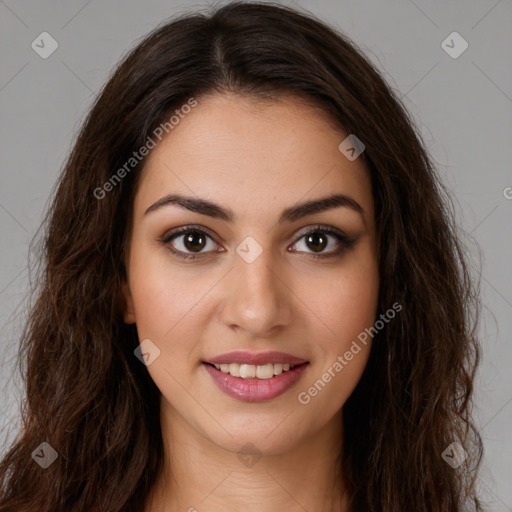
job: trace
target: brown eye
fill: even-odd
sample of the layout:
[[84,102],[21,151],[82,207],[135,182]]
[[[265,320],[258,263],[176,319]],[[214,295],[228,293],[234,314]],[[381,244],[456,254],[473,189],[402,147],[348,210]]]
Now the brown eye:
[[[199,228],[185,227],[172,231],[166,235],[160,240],[162,244],[168,247],[173,254],[183,259],[192,259],[203,256],[210,252],[214,252],[218,246],[207,232]],[[209,241],[211,241],[211,247],[207,246]]]
[[[304,252],[314,258],[323,258],[332,257],[340,255],[355,245],[358,238],[352,238],[348,236],[340,230],[327,226],[318,226],[303,234],[293,246],[293,252]],[[305,249],[301,248],[302,243]]]
[[206,238],[204,234],[197,231],[193,231],[188,234],[184,236],[183,244],[187,250],[194,252],[198,252],[202,250],[206,244]]
[[316,252],[320,252],[324,250],[327,245],[327,239],[326,235],[320,232],[314,232],[316,233],[309,234],[305,237],[305,241],[309,248]]

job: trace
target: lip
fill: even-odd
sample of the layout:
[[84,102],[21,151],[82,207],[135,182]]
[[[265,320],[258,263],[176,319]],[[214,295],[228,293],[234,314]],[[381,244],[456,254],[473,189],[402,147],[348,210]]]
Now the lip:
[[233,351],[203,361],[203,362],[213,364],[227,364],[232,363],[256,365],[261,365],[273,363],[281,364],[300,365],[307,362],[306,360],[283,352],[270,351],[264,352]]
[[[274,399],[288,391],[300,378],[302,374],[310,364],[306,362],[269,379],[260,379],[256,378],[244,379],[240,377],[235,377],[219,370],[207,363],[203,363],[203,366],[219,389],[231,397],[248,403],[262,402]],[[225,364],[223,363],[214,363],[217,364]]]

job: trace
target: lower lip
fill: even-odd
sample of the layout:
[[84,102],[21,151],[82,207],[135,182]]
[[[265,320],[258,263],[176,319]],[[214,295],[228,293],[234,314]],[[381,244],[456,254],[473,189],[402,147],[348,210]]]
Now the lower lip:
[[225,373],[208,364],[204,363],[206,370],[212,378],[216,385],[224,392],[231,397],[246,402],[261,402],[273,399],[284,393],[296,382],[297,382],[308,365],[308,363],[302,364],[269,379],[259,379],[255,378],[245,379]]

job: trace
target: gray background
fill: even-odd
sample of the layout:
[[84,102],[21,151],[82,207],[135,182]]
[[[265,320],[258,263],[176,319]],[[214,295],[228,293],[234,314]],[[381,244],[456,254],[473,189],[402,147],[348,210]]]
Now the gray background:
[[[512,300],[510,263],[512,259],[512,213],[512,143],[512,0],[440,1],[398,0],[394,1],[318,0],[285,3],[305,8],[348,34],[366,53],[400,95],[416,121],[446,185],[455,196],[459,225],[474,237],[484,253],[482,272],[482,298],[485,306],[480,327],[483,357],[476,384],[475,418],[486,446],[479,488],[493,511],[512,511],[512,451],[512,373],[509,368],[512,361]],[[35,232],[80,122],[114,65],[132,44],[164,19],[181,11],[209,6],[206,2],[92,0],[50,1],[45,2],[0,0],[0,112],[0,185],[0,305],[0,373],[0,453],[4,452],[19,427],[18,405],[24,388],[14,368],[19,333],[26,310],[28,243]],[[44,60],[30,47],[33,40],[46,30],[60,45],[51,56]],[[468,49],[455,60],[444,51],[440,43],[455,30],[469,43]],[[477,249],[469,247],[475,273],[478,269]]]

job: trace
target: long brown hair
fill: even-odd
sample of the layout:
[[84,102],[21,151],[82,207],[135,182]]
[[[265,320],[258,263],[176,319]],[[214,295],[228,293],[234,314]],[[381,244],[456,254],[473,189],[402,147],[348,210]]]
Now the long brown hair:
[[[199,101],[208,93],[228,91],[262,99],[289,92],[320,105],[326,117],[366,145],[362,156],[371,174],[380,247],[380,276],[379,315],[398,302],[404,309],[375,336],[368,364],[356,389],[344,406],[344,448],[338,464],[349,486],[354,511],[409,511],[450,512],[483,509],[474,491],[483,446],[471,418],[472,388],[480,351],[476,335],[480,306],[478,287],[473,279],[454,217],[452,200],[441,182],[422,141],[399,98],[353,42],[314,17],[276,4],[235,2],[206,13],[187,14],[163,24],[141,41],[122,61],[100,93],[82,127],[60,177],[44,223],[45,234],[33,303],[20,342],[19,361],[27,395],[22,410],[23,427],[0,464],[0,511],[141,511],[162,466],[163,450],[159,419],[159,390],[133,352],[139,343],[134,326],[123,323],[120,286],[125,273],[123,255],[129,235],[133,201],[144,158],[104,193],[97,193],[146,141],[156,128],[192,97]],[[32,452],[46,441],[59,456],[46,470],[33,461]],[[455,441],[470,455],[456,470],[446,462],[442,452]]]

